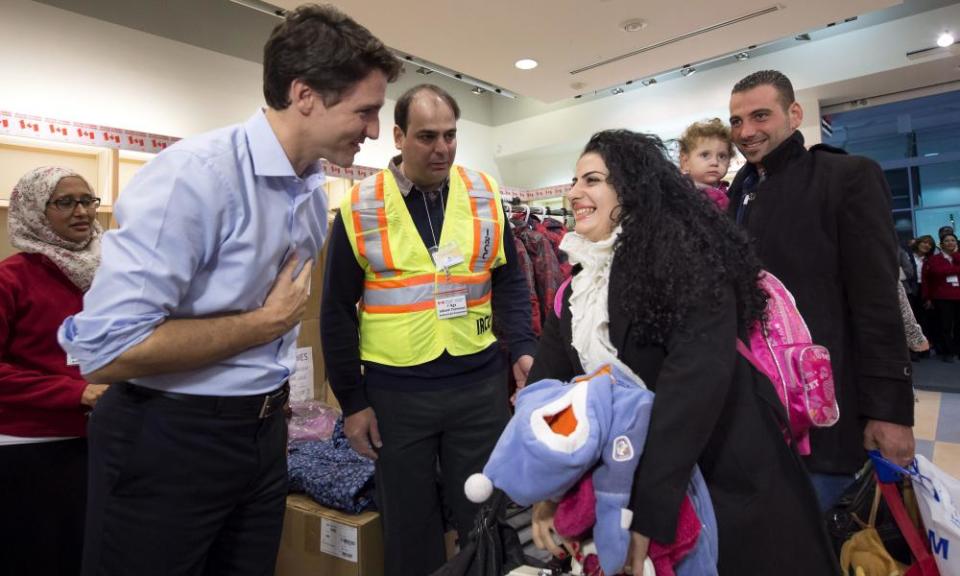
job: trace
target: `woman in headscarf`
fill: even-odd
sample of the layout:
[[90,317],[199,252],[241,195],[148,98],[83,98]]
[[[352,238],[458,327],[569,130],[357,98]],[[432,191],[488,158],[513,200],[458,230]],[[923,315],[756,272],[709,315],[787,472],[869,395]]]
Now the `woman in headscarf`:
[[65,317],[79,312],[98,265],[102,229],[95,217],[99,201],[81,175],[62,167],[42,167],[30,171],[17,182],[8,205],[8,226],[11,243],[20,252],[0,262],[0,507],[0,536],[5,552],[0,558],[0,574],[58,575],[79,574],[86,494],[86,415],[107,386],[87,383],[57,342],[57,330]]

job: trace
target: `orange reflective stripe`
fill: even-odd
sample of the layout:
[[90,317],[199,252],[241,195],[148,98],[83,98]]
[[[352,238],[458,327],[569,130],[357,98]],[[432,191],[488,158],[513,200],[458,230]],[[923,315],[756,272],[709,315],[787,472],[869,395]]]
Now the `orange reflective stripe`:
[[435,282],[436,278],[435,274],[429,274],[410,277],[405,279],[387,280],[365,281],[365,290],[377,290],[399,288],[427,284],[431,284]]
[[[395,270],[393,259],[388,237],[387,226],[386,209],[385,205],[377,211],[378,223],[384,265],[389,270]],[[375,196],[377,200],[384,201],[384,173],[380,171],[377,175],[375,190]],[[379,278],[385,276],[386,272],[375,272],[375,276]],[[391,272],[390,276],[395,275]]]
[[432,300],[408,305],[364,305],[363,312],[370,314],[400,314],[414,312],[420,312],[432,309],[436,306]]
[[467,306],[472,307],[484,304],[488,302],[491,298],[491,292],[488,291],[483,297],[476,299],[467,301]]
[[468,190],[474,187],[472,182],[467,173],[464,167],[458,165],[458,171],[465,185]]
[[[357,250],[360,255],[365,257],[365,248],[362,225],[359,211],[352,209],[351,212],[354,231],[354,235],[356,240]],[[360,188],[359,184],[356,184],[351,191],[351,202],[352,206],[356,206],[359,202],[360,196]]]

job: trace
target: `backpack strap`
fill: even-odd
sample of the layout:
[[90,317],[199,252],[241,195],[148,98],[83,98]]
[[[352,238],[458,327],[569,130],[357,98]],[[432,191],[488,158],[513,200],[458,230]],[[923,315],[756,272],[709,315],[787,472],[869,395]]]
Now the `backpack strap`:
[[555,294],[553,306],[555,315],[558,319],[561,317],[564,295],[566,289],[571,283],[573,276],[568,276],[561,284],[558,288]]
[[753,354],[749,347],[739,338],[737,338],[736,345],[737,351],[746,359],[762,374],[769,376],[757,358]]

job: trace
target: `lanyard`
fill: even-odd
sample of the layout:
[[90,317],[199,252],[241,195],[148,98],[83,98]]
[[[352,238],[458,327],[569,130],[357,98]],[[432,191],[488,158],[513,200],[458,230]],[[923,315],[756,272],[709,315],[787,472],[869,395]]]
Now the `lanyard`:
[[[421,189],[421,194],[424,205],[432,240],[433,240],[433,248],[438,247],[438,239],[435,233],[430,214],[430,210],[425,196],[425,192]],[[439,191],[442,211],[445,215],[445,206],[443,198],[443,192],[442,187]],[[442,226],[442,219],[441,224]]]

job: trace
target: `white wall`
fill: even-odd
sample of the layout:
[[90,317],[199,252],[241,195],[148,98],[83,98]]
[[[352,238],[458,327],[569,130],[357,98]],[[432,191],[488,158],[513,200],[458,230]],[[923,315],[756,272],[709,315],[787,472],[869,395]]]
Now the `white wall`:
[[[4,71],[0,86],[0,109],[54,118],[181,137],[185,137],[245,120],[262,104],[261,65],[26,0],[2,0],[3,33],[0,37],[0,66]],[[489,172],[499,179],[499,171],[493,159],[492,127],[461,119],[457,162]],[[374,167],[384,166],[395,152],[391,136],[394,101],[388,100],[381,114],[381,139],[366,143],[356,158],[357,164]]]

